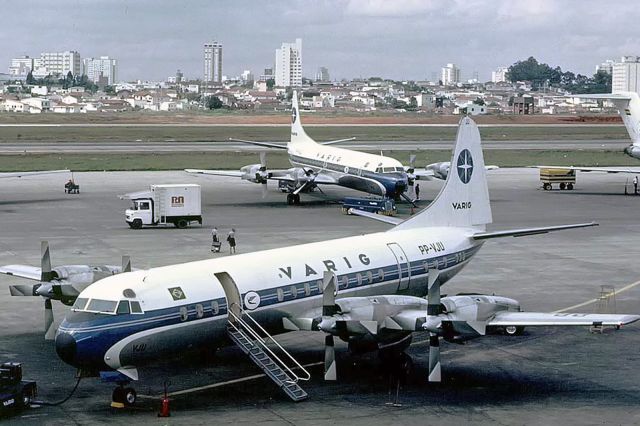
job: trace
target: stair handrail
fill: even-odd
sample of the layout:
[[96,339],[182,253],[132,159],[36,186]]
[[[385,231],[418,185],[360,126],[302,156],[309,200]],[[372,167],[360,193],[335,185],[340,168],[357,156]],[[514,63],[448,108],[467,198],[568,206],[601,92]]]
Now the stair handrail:
[[[287,351],[250,315],[241,308],[237,303],[234,303],[230,306],[238,306],[239,308],[240,315],[235,314],[232,309],[228,309],[228,312],[237,323],[253,337],[267,353],[279,363],[280,367],[285,369],[293,379],[291,382],[295,383],[300,380],[302,381],[306,381],[310,380],[311,376],[309,372]],[[303,372],[303,375],[301,376],[293,372],[292,368],[278,357],[276,353],[267,346],[267,341],[246,322],[242,317],[243,316],[249,318],[254,325],[264,334],[267,339],[274,343],[277,347],[283,353],[295,364],[295,368]],[[236,331],[241,331],[233,321],[228,321]]]

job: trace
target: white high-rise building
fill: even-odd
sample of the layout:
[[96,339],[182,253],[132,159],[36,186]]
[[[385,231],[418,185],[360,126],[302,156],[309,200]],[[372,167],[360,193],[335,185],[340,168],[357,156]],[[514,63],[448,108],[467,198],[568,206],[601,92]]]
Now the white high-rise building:
[[212,41],[204,44],[204,83],[222,83],[222,65],[223,67],[222,59],[223,55],[222,48],[222,44],[216,41]]
[[75,76],[81,74],[81,61],[80,54],[76,51],[67,51],[63,52],[47,52],[41,53],[40,60],[40,67],[33,67],[36,68],[44,68],[48,74],[65,76],[70,71]]
[[508,71],[508,67],[499,67],[494,71],[492,73],[492,77],[491,82],[496,83],[506,82],[506,75]]
[[636,56],[623,56],[620,61],[613,64],[612,73],[612,93],[629,92],[640,92],[640,57]]
[[117,60],[110,58],[107,56],[102,56],[99,58],[85,58],[83,61],[83,72],[88,78],[90,80],[97,84],[106,79],[105,83],[108,85],[114,85],[117,80]]
[[323,82],[328,82],[330,81],[330,77],[329,72],[327,67],[319,67],[317,72],[316,75],[316,81]]
[[600,70],[609,74],[612,74],[614,62],[616,61],[608,59],[603,62],[595,67],[595,71],[597,74]]
[[283,43],[280,49],[276,49],[275,72],[275,85],[281,87],[298,87],[302,86],[302,39],[297,38],[295,43]]
[[441,73],[441,78],[442,84],[446,86],[450,85],[454,85],[460,82],[460,69],[456,67],[456,65],[452,63],[448,63],[446,66],[442,68]]
[[9,75],[13,77],[26,77],[34,68],[34,58],[30,58],[29,56],[23,56],[19,58],[15,58],[11,60],[11,64],[9,68]]

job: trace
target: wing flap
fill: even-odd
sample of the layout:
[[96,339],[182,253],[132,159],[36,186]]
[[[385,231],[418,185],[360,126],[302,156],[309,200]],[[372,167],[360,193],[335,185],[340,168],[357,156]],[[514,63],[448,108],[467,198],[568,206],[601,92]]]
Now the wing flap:
[[640,315],[596,314],[566,313],[515,312],[500,312],[491,320],[486,324],[490,326],[621,326],[640,320]]

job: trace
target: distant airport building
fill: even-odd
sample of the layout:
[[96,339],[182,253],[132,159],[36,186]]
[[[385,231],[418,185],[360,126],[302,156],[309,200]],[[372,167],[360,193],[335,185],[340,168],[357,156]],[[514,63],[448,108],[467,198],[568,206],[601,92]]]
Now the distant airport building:
[[491,81],[494,83],[498,83],[505,82],[507,81],[506,76],[506,75],[508,71],[508,67],[499,67],[494,71],[492,72],[492,76]]
[[223,64],[222,60],[223,56],[222,48],[222,44],[216,41],[212,41],[204,44],[204,83],[222,83],[222,70]]
[[613,64],[612,73],[612,93],[629,92],[640,92],[640,57],[636,56],[623,56],[620,61]]
[[20,56],[22,57],[12,59],[8,71],[9,75],[14,78],[26,77],[34,68],[34,58],[27,56]]
[[276,49],[275,72],[275,85],[281,87],[298,87],[302,86],[302,39],[297,38],[295,43],[283,43],[280,49]]
[[87,58],[83,59],[83,72],[88,78],[90,80],[100,86],[109,85],[114,85],[117,80],[117,60],[106,56],[102,56],[99,58]]
[[81,74],[81,59],[80,54],[76,51],[65,51],[63,52],[47,52],[41,53],[40,60],[36,67],[35,60],[34,63],[34,69],[38,70],[38,74],[65,76],[69,71],[75,76]]
[[328,82],[330,81],[330,77],[329,73],[328,68],[324,67],[319,67],[318,72],[317,70],[315,81],[324,82]]
[[595,72],[597,73],[600,71],[606,72],[606,73],[611,75],[613,70],[613,66],[615,62],[616,61],[608,59],[603,62],[595,67]]
[[454,85],[460,82],[460,69],[456,65],[452,63],[448,63],[446,66],[442,68],[441,73],[441,78],[442,84],[446,86],[450,85]]

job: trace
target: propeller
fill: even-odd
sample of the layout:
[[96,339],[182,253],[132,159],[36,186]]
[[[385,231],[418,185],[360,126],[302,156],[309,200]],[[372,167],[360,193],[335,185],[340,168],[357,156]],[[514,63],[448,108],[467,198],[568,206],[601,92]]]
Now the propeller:
[[268,194],[267,181],[268,177],[266,161],[266,152],[260,152],[260,164],[261,166],[259,170],[261,186],[262,195],[262,199],[266,198]]
[[122,256],[122,272],[131,272],[132,268],[131,263],[130,256]]
[[[51,282],[54,278],[54,273],[52,272],[49,245],[48,241],[41,241],[41,282]],[[45,340],[53,340],[55,336],[54,317],[51,299],[45,296],[44,307],[44,322]],[[35,291],[42,290],[44,286],[50,288],[50,285],[43,285]]]
[[413,186],[416,179],[415,172],[415,164],[416,156],[415,154],[411,154],[409,158],[409,167],[406,172],[407,174],[408,182],[409,186]]
[[437,323],[437,318],[442,312],[440,290],[440,286],[438,279],[440,273],[439,269],[430,269],[428,272],[427,317],[427,324],[429,325],[429,369],[428,382],[441,382],[441,376],[440,349],[439,340],[439,336],[436,329]]
[[[331,318],[338,310],[335,303],[336,290],[337,286],[336,283],[337,279],[335,273],[329,271],[325,271],[323,277],[322,287],[323,295],[323,304],[322,315],[323,321],[330,320]],[[337,376],[335,356],[334,338],[332,334],[325,335],[324,380],[337,380]]]

